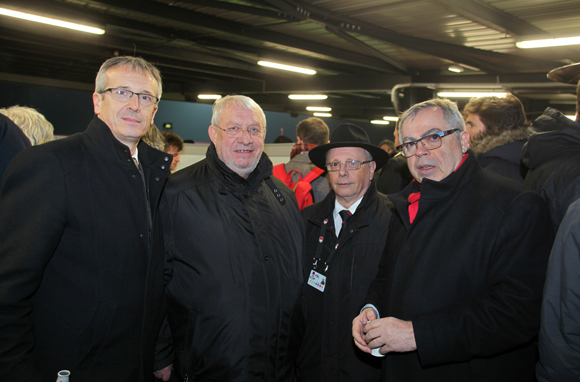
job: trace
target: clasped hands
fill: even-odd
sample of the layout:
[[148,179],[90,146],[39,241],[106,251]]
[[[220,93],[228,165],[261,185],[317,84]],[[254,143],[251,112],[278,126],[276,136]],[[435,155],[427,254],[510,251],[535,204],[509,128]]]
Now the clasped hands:
[[380,354],[386,354],[390,352],[407,352],[417,350],[414,333],[413,326],[411,321],[404,321],[393,317],[389,317],[378,319],[375,310],[367,306],[353,321],[352,333],[356,346],[361,350],[370,354],[374,348],[379,348]]

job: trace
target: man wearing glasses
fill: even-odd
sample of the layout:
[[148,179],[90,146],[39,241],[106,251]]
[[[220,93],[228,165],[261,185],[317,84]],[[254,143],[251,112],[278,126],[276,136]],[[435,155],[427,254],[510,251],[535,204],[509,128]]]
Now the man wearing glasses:
[[54,381],[60,369],[70,369],[73,381],[149,381],[152,376],[155,343],[164,314],[163,251],[160,224],[157,208],[163,184],[171,163],[171,156],[148,146],[139,140],[152,124],[162,90],[161,76],[157,68],[140,57],[115,57],[105,62],[98,71],[93,99],[95,116],[85,132],[22,151],[11,163],[6,173],[0,196],[0,345],[0,381]]
[[204,160],[179,171],[168,180],[161,207],[166,247],[168,284],[168,322],[172,334],[174,355],[159,360],[159,367],[168,372],[167,365],[174,361],[174,372],[180,381],[292,381],[298,337],[293,330],[298,320],[299,300],[303,283],[302,270],[303,224],[293,192],[272,176],[273,166],[263,149],[266,132],[266,120],[262,109],[250,98],[243,96],[227,96],[215,102],[208,132],[211,142]]
[[481,168],[472,152],[468,149],[469,135],[465,130],[463,119],[455,104],[447,100],[434,99],[413,106],[400,117],[400,146],[415,180],[401,192],[389,196],[397,210],[391,222],[387,242],[377,276],[371,285],[362,313],[353,320],[353,335],[356,345],[366,353],[377,352],[384,356],[382,381],[533,381],[537,354],[535,339],[538,331],[540,306],[547,261],[553,238],[547,206],[538,195],[514,181],[499,176]]
[[327,170],[332,190],[322,201],[304,209],[303,216],[306,226],[306,244],[304,262],[305,282],[303,304],[305,332],[297,364],[299,382],[359,381],[376,381],[380,376],[380,360],[357,350],[352,341],[351,334],[352,319],[358,312],[367,292],[368,286],[376,274],[386,240],[388,223],[392,215],[392,205],[384,195],[378,193],[373,180],[376,171],[385,165],[389,159],[389,154],[377,146],[370,144],[366,131],[352,124],[341,124],[334,130],[329,143],[315,147],[309,153],[310,160],[318,167]]

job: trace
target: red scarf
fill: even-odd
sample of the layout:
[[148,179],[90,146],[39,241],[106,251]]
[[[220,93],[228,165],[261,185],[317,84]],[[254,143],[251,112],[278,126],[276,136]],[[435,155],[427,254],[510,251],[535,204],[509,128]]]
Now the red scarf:
[[316,147],[318,145],[314,144],[306,143],[302,143],[298,144],[298,143],[293,146],[290,156],[291,159],[298,154],[303,152],[307,152]]
[[[408,208],[410,220],[411,225],[412,224],[417,214],[419,206],[420,192],[420,191],[415,193],[411,193],[408,198],[409,205]],[[469,154],[465,154],[462,159],[460,163],[453,172],[457,171],[465,161]],[[420,187],[420,185],[415,179],[414,182],[418,183]]]

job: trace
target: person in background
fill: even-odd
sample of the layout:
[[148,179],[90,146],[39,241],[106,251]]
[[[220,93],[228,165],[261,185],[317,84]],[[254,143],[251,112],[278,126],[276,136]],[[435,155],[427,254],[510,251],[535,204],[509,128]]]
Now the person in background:
[[141,58],[120,56],[105,61],[98,72],[92,97],[95,115],[85,132],[23,150],[11,162],[6,172],[0,195],[0,332],[0,381],[54,381],[59,370],[70,370],[73,381],[102,381],[139,382],[150,381],[153,373],[154,348],[165,312],[162,236],[157,206],[165,178],[169,171],[170,156],[152,148],[140,141],[152,124],[162,92],[161,76],[157,68]]
[[397,152],[395,148],[395,144],[393,141],[386,139],[382,141],[381,141],[379,145],[381,149],[382,149],[388,153],[391,158],[395,155],[397,154]]
[[169,131],[164,131],[162,134],[166,142],[163,151],[173,156],[173,160],[171,166],[171,172],[174,172],[177,168],[177,167],[180,162],[180,156],[183,151],[184,147],[184,142],[179,135]]
[[225,96],[215,102],[208,132],[211,142],[205,159],[168,177],[161,206],[167,260],[168,321],[173,343],[173,354],[161,353],[157,361],[160,371],[156,376],[166,379],[174,362],[173,371],[180,380],[251,382],[256,381],[292,382],[298,342],[299,303],[303,283],[302,268],[302,255],[304,239],[303,224],[293,192],[272,176],[272,162],[263,151],[266,128],[265,113],[250,97],[239,96]]
[[463,110],[467,130],[470,135],[470,147],[476,156],[480,165],[490,171],[522,183],[528,169],[522,163],[521,158],[522,148],[526,142],[529,134],[528,123],[521,101],[512,94],[505,97],[488,97],[472,98],[466,105]]
[[539,354],[539,361],[536,367],[536,375],[539,382],[571,382],[580,380],[580,261],[580,199],[571,204],[559,228],[550,257],[544,290],[541,314],[541,324],[538,338]]
[[304,209],[303,216],[306,226],[306,246],[304,254],[305,285],[303,295],[303,305],[305,332],[297,363],[298,382],[351,381],[355,382],[376,381],[380,378],[380,360],[357,350],[353,343],[350,331],[352,319],[358,312],[372,280],[376,274],[386,240],[392,205],[385,195],[379,194],[373,181],[374,173],[389,160],[388,153],[378,147],[371,144],[365,131],[359,127],[351,124],[340,124],[334,131],[329,143],[318,146],[309,151],[309,157],[315,165],[328,171],[332,190],[324,200]]
[[15,105],[11,107],[3,109],[0,109],[0,114],[4,114],[6,116],[22,129],[24,133],[29,139],[32,146],[37,145],[54,140],[54,128],[52,124],[46,120],[44,116],[35,109],[28,107]]
[[548,108],[532,124],[533,133],[524,147],[522,153],[522,161],[529,169],[525,179],[524,184],[539,193],[547,203],[550,211],[554,232],[558,231],[559,226],[570,204],[580,197],[580,122],[579,118],[580,104],[580,62],[552,70],[547,76],[551,79],[559,82],[577,85],[576,96],[576,120],[571,120],[556,109]]
[[397,147],[407,157],[409,168],[415,179],[403,191],[389,196],[396,209],[390,223],[387,241],[377,276],[371,285],[361,313],[353,321],[352,333],[357,346],[366,353],[385,356],[383,363],[382,381],[534,381],[541,298],[548,257],[553,239],[548,210],[544,202],[537,194],[518,183],[481,168],[469,146],[469,137],[461,114],[453,102],[442,99],[434,99],[414,105],[401,116],[399,121],[401,146]]
[[15,155],[26,148],[31,146],[30,141],[18,126],[6,116],[0,114],[0,187],[4,173],[10,162]]
[[[410,172],[407,163],[407,158],[399,152],[395,151],[395,153],[384,167],[380,171],[377,177],[377,181],[376,182],[378,191],[386,195],[398,192],[405,188],[413,179],[413,177]],[[393,133],[394,137],[394,143],[397,148],[400,144],[398,134],[398,122],[397,122]]]

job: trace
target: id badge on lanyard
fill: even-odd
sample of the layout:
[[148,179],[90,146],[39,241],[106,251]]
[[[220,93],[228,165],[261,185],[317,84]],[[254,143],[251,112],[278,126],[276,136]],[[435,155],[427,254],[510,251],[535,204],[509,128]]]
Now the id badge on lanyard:
[[[321,260],[321,254],[323,246],[324,237],[325,229],[329,219],[325,219],[321,227],[321,231],[319,237],[319,244],[317,250],[316,256],[313,260],[313,268],[310,272],[308,281],[308,285],[320,291],[320,292],[324,292],[327,282],[327,276],[317,271],[319,261]],[[338,248],[339,244],[336,244],[334,249],[329,256],[327,260],[323,265],[323,272],[327,272],[331,258],[333,257],[334,253]]]

